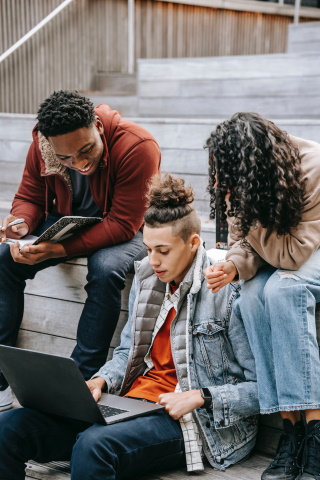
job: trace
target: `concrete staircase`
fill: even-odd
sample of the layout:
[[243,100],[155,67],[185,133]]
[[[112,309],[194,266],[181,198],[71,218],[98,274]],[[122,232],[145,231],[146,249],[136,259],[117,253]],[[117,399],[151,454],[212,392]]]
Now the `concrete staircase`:
[[138,83],[139,115],[144,116],[179,116],[191,118],[203,117],[226,118],[238,111],[256,111],[267,117],[278,118],[317,118],[319,114],[320,100],[319,84],[320,72],[319,54],[315,53],[299,53],[264,55],[199,58],[139,60],[138,72]]
[[[314,52],[319,54],[320,50],[320,22],[308,22],[303,24],[295,25],[291,25],[289,30],[288,49],[288,53],[310,52]],[[318,59],[319,62],[319,56]]]

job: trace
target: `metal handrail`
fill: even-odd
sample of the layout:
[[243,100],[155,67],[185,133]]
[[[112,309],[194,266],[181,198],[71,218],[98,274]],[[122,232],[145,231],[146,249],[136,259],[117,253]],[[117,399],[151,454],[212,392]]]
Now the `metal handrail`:
[[53,18],[62,10],[72,2],[74,0],[65,0],[55,9],[46,17],[33,28],[19,40],[7,50],[0,56],[0,63],[4,60],[23,44],[31,37],[37,32]]

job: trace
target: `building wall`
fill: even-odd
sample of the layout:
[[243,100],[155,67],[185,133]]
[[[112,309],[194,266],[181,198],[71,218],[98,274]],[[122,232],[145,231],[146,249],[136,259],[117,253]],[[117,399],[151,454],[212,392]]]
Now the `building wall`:
[[[35,113],[40,102],[54,90],[61,89],[77,89],[81,91],[95,91],[95,75],[99,72],[127,72],[127,0],[76,0],[71,4],[25,44],[0,64],[0,111],[18,113]],[[148,0],[135,0],[135,58],[157,58],[277,53],[286,51],[288,26],[293,17],[255,12],[245,12]],[[60,4],[62,0],[0,0],[0,52],[2,53]]]

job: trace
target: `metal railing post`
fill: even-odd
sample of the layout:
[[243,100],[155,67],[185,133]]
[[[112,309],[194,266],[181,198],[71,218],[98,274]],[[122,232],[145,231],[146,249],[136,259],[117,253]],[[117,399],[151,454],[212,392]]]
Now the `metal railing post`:
[[294,24],[298,24],[299,22],[300,6],[301,0],[295,0],[294,17]]
[[135,15],[134,9],[135,5],[134,0],[128,0],[128,71],[129,75],[134,73],[135,63],[135,40],[134,42],[135,31],[134,27]]

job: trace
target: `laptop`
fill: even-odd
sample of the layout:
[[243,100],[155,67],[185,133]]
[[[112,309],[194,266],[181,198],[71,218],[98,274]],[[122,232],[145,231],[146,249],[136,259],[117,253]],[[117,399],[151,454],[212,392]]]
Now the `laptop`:
[[81,373],[73,359],[19,348],[0,345],[0,367],[14,392],[19,402],[24,407],[28,407],[46,413],[79,420],[91,423],[111,424],[162,410],[164,407],[156,404],[110,394],[103,393],[98,403],[94,399]]

